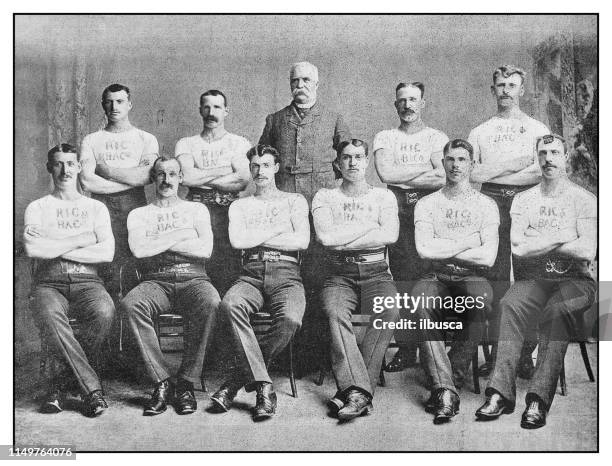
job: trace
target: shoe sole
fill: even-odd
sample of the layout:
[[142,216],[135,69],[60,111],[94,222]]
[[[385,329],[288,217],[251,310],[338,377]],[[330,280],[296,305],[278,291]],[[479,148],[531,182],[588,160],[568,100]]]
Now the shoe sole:
[[525,423],[527,422],[521,421],[521,425],[520,423],[521,428],[533,430],[533,429],[537,429],[545,426],[546,425],[545,423],[541,424]]
[[503,408],[499,414],[491,415],[483,413],[477,412],[475,414],[476,418],[480,420],[486,421],[498,419],[500,417],[504,414],[510,414],[514,412],[514,409],[508,408]]
[[161,414],[165,412],[166,410],[166,409],[159,411],[149,409],[145,409],[143,413],[143,416],[153,416]]
[[185,415],[192,414],[198,410],[195,408],[185,408],[181,410],[177,410],[177,414],[181,415]]
[[40,407],[40,412],[46,414],[54,414],[59,413],[63,411],[63,408],[58,404],[60,403],[54,403],[48,402],[44,404]]
[[329,410],[336,414],[344,407],[344,403],[341,400],[334,398],[327,400],[327,406]]
[[338,415],[338,419],[342,421],[346,421],[354,419],[361,416],[365,416],[370,414],[373,410],[373,408],[371,405],[369,406],[364,407],[364,409],[357,413],[345,414],[339,412]]
[[274,409],[272,413],[262,413],[253,415],[253,420],[254,422],[258,422],[263,421],[269,419],[273,417],[275,413],[275,411]]
[[227,406],[216,398],[212,397],[210,398],[212,402],[214,407],[221,409],[223,412],[227,412],[230,410],[231,406]]
[[90,413],[87,413],[86,416],[91,418],[100,416],[107,408],[101,407],[97,407],[95,411]]

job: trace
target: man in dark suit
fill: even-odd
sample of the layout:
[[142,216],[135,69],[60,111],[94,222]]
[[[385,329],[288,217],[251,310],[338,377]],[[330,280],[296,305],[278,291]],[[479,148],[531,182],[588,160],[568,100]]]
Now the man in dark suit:
[[[331,111],[317,101],[318,73],[317,67],[307,62],[300,62],[292,65],[290,72],[290,84],[293,100],[289,105],[275,113],[267,116],[265,127],[258,143],[275,147],[280,154],[280,168],[276,175],[276,182],[279,190],[302,194],[307,200],[310,207],[315,193],[322,188],[333,189],[336,185],[332,163],[336,157],[335,151],[340,143],[351,139],[350,131],[339,114]],[[315,240],[312,219],[310,214],[310,227],[311,235],[310,246],[305,253],[301,269],[308,305],[312,306],[324,272],[320,267],[324,254],[323,248]],[[304,324],[306,329],[310,313],[307,311]]]

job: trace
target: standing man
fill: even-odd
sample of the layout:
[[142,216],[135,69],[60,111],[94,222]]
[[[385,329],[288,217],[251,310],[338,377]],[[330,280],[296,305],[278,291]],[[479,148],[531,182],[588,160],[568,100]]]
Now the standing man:
[[[449,421],[459,410],[458,388],[462,387],[465,374],[469,368],[474,348],[480,341],[484,316],[490,309],[493,291],[485,276],[494,262],[498,247],[499,212],[496,205],[491,199],[475,190],[470,184],[470,174],[474,165],[473,150],[467,140],[455,139],[444,146],[444,169],[446,173],[446,186],[419,201],[415,208],[415,238],[418,254],[424,259],[432,261],[433,272],[430,276],[419,281],[412,290],[412,296],[423,296],[425,303],[420,301],[413,320],[430,323],[422,332],[421,354],[425,369],[431,381],[431,394],[425,410],[434,414],[434,425]],[[442,323],[458,331],[451,352],[447,354],[445,346],[445,333],[432,322]],[[434,297],[445,297],[436,303]],[[446,305],[450,296],[452,305]],[[429,305],[430,300],[437,304]]]
[[[443,132],[426,126],[420,117],[425,106],[424,94],[425,88],[422,82],[404,83],[397,84],[395,106],[401,123],[398,128],[379,132],[374,139],[373,147],[376,168],[380,178],[396,196],[399,210],[400,226],[400,235],[398,241],[389,247],[389,257],[390,269],[395,281],[413,283],[422,275],[427,273],[429,265],[427,261],[422,260],[417,253],[414,238],[414,208],[418,200],[443,186],[445,181],[442,165],[442,149],[449,139]],[[391,372],[400,371],[416,363],[416,344],[409,345],[410,339],[406,331],[397,331],[395,337],[399,350],[384,370]],[[411,289],[401,290],[409,293]]]
[[[382,297],[395,297],[397,292],[386,261],[386,246],[397,241],[399,229],[397,203],[392,193],[385,189],[372,187],[365,181],[365,173],[369,162],[367,144],[360,140],[355,139],[339,144],[335,166],[342,175],[342,184],[337,188],[320,190],[313,199],[312,208],[317,237],[326,249],[325,278],[321,294],[322,309],[328,320],[331,339],[331,363],[338,391],[328,404],[342,422],[369,413],[372,409],[372,401],[383,358],[394,332],[383,324],[394,323],[398,317],[398,311],[395,305],[377,314],[372,312],[375,299]],[[370,322],[361,345],[358,346],[351,322],[352,313],[371,314]]]
[[210,90],[203,93],[200,98],[200,112],[203,122],[203,129],[201,133],[194,136],[180,139],[176,144],[175,155],[180,163],[184,175],[183,184],[189,188],[187,200],[204,203],[210,213],[214,242],[212,255],[207,263],[207,269],[213,284],[222,296],[240,272],[240,257],[231,247],[228,235],[228,210],[231,203],[238,198],[238,194],[247,186],[249,178],[248,160],[245,155],[251,146],[245,138],[228,132],[224,126],[225,119],[229,112],[226,96],[219,90]]
[[[126,316],[136,344],[140,351],[147,375],[155,384],[154,393],[144,408],[144,415],[150,416],[163,413],[174,394],[174,406],[178,414],[192,414],[197,408],[193,387],[194,382],[200,381],[205,355],[215,323],[220,297],[207,276],[204,263],[210,256],[212,248],[212,235],[208,210],[201,204],[181,200],[177,195],[182,176],[179,163],[173,158],[161,157],[155,161],[151,170],[151,177],[155,185],[155,200],[147,206],[133,210],[128,218],[129,245],[135,257],[139,259],[139,270],[144,280],[127,294],[121,303],[122,311]],[[170,382],[170,373],[159,345],[154,326],[154,321],[158,315],[171,311],[182,313],[184,320],[184,352],[175,387]]]
[[132,102],[129,88],[120,84],[112,84],[102,92],[102,105],[108,122],[104,129],[87,135],[82,142],[80,154],[82,168],[80,179],[82,186],[91,193],[93,198],[102,201],[109,210],[115,242],[115,254],[113,266],[107,270],[110,281],[109,286],[114,292],[118,287],[119,267],[132,257],[128,246],[127,217],[132,209],[146,205],[144,186],[150,182],[150,169],[158,154],[158,143],[155,136],[133,126],[129,119],[129,113],[132,108]]
[[567,151],[564,139],[556,135],[546,135],[538,139],[536,146],[542,177],[540,184],[515,196],[511,209],[512,223],[511,231],[512,253],[525,260],[525,275],[523,280],[516,281],[501,301],[501,320],[497,359],[486,391],[487,401],[476,413],[477,418],[484,420],[496,419],[504,413],[513,413],[516,400],[516,374],[524,338],[535,325],[539,330],[537,364],[526,395],[526,407],[521,420],[521,428],[532,429],[544,426],[554,397],[569,340],[576,330],[583,314],[594,302],[596,286],[588,271],[589,261],[593,260],[597,246],[597,202],[595,196],[569,180],[566,173]]
[[[237,201],[229,208],[229,236],[232,246],[242,252],[244,266],[239,278],[226,294],[221,305],[221,311],[228,317],[234,337],[238,364],[234,373],[211,398],[216,407],[224,411],[229,410],[238,390],[244,386],[247,392],[257,390],[256,403],[253,413],[253,420],[258,421],[271,417],[275,413],[277,400],[267,368],[272,360],[285,348],[301,325],[305,309],[305,299],[299,265],[300,252],[308,247],[309,238],[308,205],[303,195],[281,191],[276,187],[275,176],[280,166],[280,156],[274,147],[259,145],[249,150],[250,171],[256,187],[255,195]],[[250,316],[262,310],[264,303],[275,321],[258,343],[250,323]]]
[[[497,103],[497,114],[471,131],[468,139],[473,147],[476,165],[472,173],[472,182],[482,183],[481,192],[493,198],[498,206],[500,215],[499,246],[497,257],[489,276],[498,302],[503,296],[510,285],[511,256],[510,237],[510,209],[514,196],[539,182],[540,172],[534,151],[536,138],[550,132],[546,125],[530,117],[520,110],[520,99],[524,94],[525,72],[520,68],[510,65],[502,65],[494,71],[491,92]],[[530,356],[535,346],[526,344],[522,366],[524,375],[528,377],[533,367]],[[482,375],[487,375],[491,367],[487,364],[481,371]],[[494,325],[493,340],[498,326]]]
[[[302,194],[310,205],[314,195],[320,188],[334,188],[336,184],[332,163],[336,156],[335,152],[340,142],[350,140],[350,133],[340,114],[332,112],[318,101],[317,93],[319,78],[317,67],[308,62],[300,62],[292,65],[290,71],[290,86],[293,100],[289,105],[275,113],[267,116],[265,127],[258,143],[276,148],[281,155],[280,168],[276,176],[278,188],[284,191]],[[324,256],[323,248],[315,241],[312,220],[310,216],[311,237],[309,250],[305,252],[301,268],[309,309],[315,309],[314,301],[321,282],[322,271],[320,267]],[[306,338],[307,344],[312,346],[303,353],[319,354],[316,349],[319,338]]]
[[[77,382],[83,397],[85,416],[92,417],[99,415],[108,407],[103,397],[101,382],[87,359],[97,355],[110,330],[115,310],[113,302],[97,272],[97,263],[113,261],[114,243],[108,210],[101,202],[81,195],[77,189],[77,181],[81,166],[78,160],[76,148],[68,144],[59,144],[48,152],[47,170],[52,176],[54,187],[53,193],[29,204],[25,212],[24,242],[27,255],[39,262],[35,273],[31,308],[42,338],[56,357],[60,358],[65,367],[55,379],[41,408],[42,412],[53,413],[62,412],[65,393],[70,385],[68,378]],[[76,339],[69,322],[69,317],[77,317],[81,329],[80,342]]]

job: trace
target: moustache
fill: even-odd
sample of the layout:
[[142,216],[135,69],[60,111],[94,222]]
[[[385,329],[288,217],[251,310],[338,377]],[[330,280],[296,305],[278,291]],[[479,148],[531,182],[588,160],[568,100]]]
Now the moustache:
[[162,182],[160,186],[160,188],[164,189],[165,188],[172,188],[173,186],[172,184],[164,182]]
[[548,164],[548,163],[543,166],[544,169],[549,168],[556,168],[556,165],[552,164]]
[[215,117],[209,117],[204,120],[207,122],[218,122],[218,119]]

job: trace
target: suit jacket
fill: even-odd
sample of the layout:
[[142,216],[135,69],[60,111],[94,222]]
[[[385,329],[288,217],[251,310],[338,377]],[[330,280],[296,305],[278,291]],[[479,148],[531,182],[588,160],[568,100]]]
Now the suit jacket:
[[293,104],[288,106],[273,114],[267,115],[266,124],[258,143],[272,146],[278,150],[281,156],[280,169],[276,176],[277,186],[284,191],[299,193],[305,196],[310,204],[315,193],[322,188],[334,188],[335,180],[332,163],[336,156],[335,150],[340,143],[351,138],[348,127],[344,124],[341,115],[330,111],[316,103],[301,120]]

